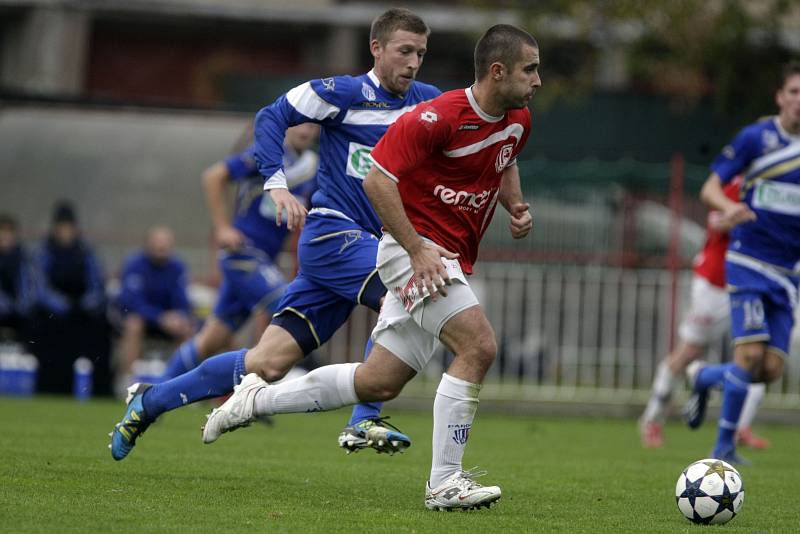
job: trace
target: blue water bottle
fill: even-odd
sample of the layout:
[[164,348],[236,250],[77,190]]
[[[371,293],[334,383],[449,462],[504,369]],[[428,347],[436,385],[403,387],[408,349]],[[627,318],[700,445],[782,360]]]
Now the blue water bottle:
[[12,394],[13,368],[13,355],[7,352],[3,352],[3,348],[0,346],[0,394],[7,395]]
[[34,395],[36,388],[38,369],[38,361],[36,357],[28,353],[24,353],[19,356],[18,394],[22,396],[30,396]]
[[88,400],[92,396],[93,374],[93,364],[88,358],[80,357],[75,360],[73,367],[73,394],[76,399],[82,401]]

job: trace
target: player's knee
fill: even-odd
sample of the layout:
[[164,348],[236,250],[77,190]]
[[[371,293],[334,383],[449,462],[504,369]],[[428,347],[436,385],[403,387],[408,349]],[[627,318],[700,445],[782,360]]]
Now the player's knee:
[[391,400],[397,397],[402,390],[403,384],[397,383],[393,381],[376,381],[368,385],[363,391],[370,399],[362,399],[371,402],[383,402]]
[[355,387],[356,393],[360,401],[365,402],[381,402],[390,400],[398,396],[404,386],[405,382],[390,374],[377,372],[366,366],[369,364],[362,364],[356,372],[355,377]]
[[245,367],[247,372],[252,372],[257,374],[263,379],[269,383],[277,381],[283,378],[291,368],[295,362],[293,359],[288,359],[284,357],[278,352],[270,352],[260,344],[247,352],[245,358]]
[[246,365],[248,372],[254,372],[267,382],[270,383],[280,380],[286,375],[289,369],[282,366],[276,365],[276,363],[267,359],[268,360],[261,360],[256,363],[249,363]]
[[494,336],[491,332],[484,335],[478,336],[474,344],[468,349],[468,357],[480,365],[484,366],[487,368],[492,364],[497,354],[497,344]]
[[682,343],[677,349],[668,355],[667,364],[670,370],[673,374],[677,374],[681,373],[694,361],[702,354],[704,347],[691,343]]
[[784,367],[785,366],[784,359],[779,355],[772,352],[768,352],[761,367],[760,372],[759,381],[768,383],[778,379],[783,375]]
[[762,343],[749,343],[740,345],[735,348],[735,353],[734,357],[736,364],[755,375],[760,371],[765,355],[766,346]]

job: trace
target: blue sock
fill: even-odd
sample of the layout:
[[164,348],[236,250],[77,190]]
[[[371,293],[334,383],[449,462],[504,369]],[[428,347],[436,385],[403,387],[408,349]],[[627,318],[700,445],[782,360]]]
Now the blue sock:
[[198,356],[197,347],[194,338],[192,338],[183,343],[168,360],[164,374],[160,378],[159,382],[163,382],[183,374],[197,367],[198,363]]
[[726,372],[735,365],[732,363],[726,363],[724,364],[710,365],[703,368],[699,371],[695,384],[695,391],[701,391],[713,387],[722,386]]
[[722,453],[734,449],[734,438],[738,423],[752,378],[751,373],[732,363],[729,369],[724,375],[723,395],[720,418],[718,424],[718,435],[714,453]]
[[[379,417],[380,415],[383,403],[381,402],[372,402],[368,403],[362,403],[354,405],[348,426],[354,425],[361,421]],[[364,356],[365,362],[368,357],[373,345],[371,337],[366,344]]]
[[165,382],[154,385],[146,391],[142,399],[144,409],[148,417],[154,419],[163,413],[184,405],[205,399],[218,397],[232,392],[234,385],[239,383],[244,372],[244,359],[247,349],[224,353],[205,360],[196,368],[184,374]]

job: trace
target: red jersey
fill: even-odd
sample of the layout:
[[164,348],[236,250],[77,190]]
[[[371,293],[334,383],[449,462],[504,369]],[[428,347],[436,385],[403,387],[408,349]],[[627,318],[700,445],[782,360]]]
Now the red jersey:
[[390,127],[372,152],[371,157],[378,168],[397,183],[406,214],[417,232],[443,247],[458,254],[463,273],[470,274],[478,253],[478,246],[495,210],[504,169],[514,164],[529,135],[531,120],[530,112],[527,108],[511,110],[501,117],[492,117],[481,110],[469,88],[447,92],[403,115]]
[[[707,229],[707,237],[703,248],[695,257],[693,261],[693,269],[696,274],[706,279],[713,285],[721,288],[725,288],[725,254],[728,248],[729,236],[727,232],[718,232],[712,228],[711,222],[715,217],[719,217],[719,211],[713,210],[708,213]],[[724,186],[723,190],[728,198],[735,201],[739,201],[739,195],[742,177],[738,176]]]

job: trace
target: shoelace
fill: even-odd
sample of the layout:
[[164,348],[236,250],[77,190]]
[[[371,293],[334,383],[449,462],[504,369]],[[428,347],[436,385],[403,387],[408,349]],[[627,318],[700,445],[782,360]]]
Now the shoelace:
[[487,470],[480,470],[478,466],[474,466],[474,467],[468,470],[463,470],[460,474],[460,480],[456,483],[461,487],[466,489],[479,488],[483,486],[479,483],[474,481],[474,477],[475,478],[483,476],[487,474]]
[[374,424],[367,427],[368,428],[371,426],[378,425],[388,427],[398,432],[403,433],[399,428],[386,421],[392,416],[387,416],[383,417],[370,418],[368,421]]

